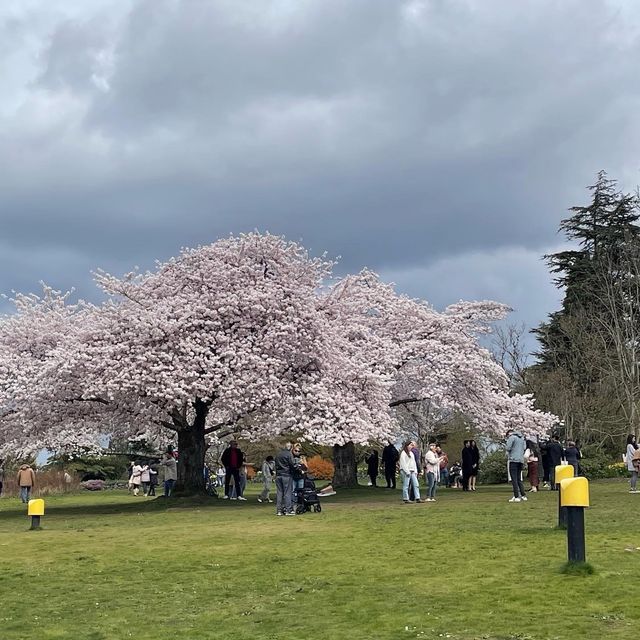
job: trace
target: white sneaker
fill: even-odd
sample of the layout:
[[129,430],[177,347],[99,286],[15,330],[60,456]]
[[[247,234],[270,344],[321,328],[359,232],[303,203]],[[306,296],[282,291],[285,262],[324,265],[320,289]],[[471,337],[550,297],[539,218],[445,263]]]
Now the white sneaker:
[[238,496],[237,500],[238,499],[240,501],[247,501],[247,499],[246,498],[242,496]]
[[521,496],[521,501],[526,501],[529,499],[525,496]]
[[229,498],[230,497],[226,495],[222,498],[225,500],[228,500]]
[[273,500],[269,499],[268,498],[268,503],[273,503]]
[[519,498],[513,497],[508,501],[511,502],[521,502],[521,499]]
[[237,498],[235,497],[231,497],[230,500],[237,500]]
[[261,503],[263,502],[262,498],[258,497],[257,500],[260,504]]

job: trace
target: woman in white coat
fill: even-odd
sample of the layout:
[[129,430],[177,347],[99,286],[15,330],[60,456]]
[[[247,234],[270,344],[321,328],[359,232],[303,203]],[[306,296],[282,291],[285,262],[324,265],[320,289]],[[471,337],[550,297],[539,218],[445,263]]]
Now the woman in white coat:
[[403,501],[409,504],[409,485],[412,484],[417,503],[421,502],[419,489],[417,467],[415,457],[412,452],[413,443],[408,440],[405,444],[401,453],[399,462],[402,473],[403,481]]

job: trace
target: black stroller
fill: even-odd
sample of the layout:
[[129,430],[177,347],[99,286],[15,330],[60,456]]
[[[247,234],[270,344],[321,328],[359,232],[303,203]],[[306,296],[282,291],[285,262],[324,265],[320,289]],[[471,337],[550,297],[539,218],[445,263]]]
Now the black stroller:
[[321,506],[315,483],[313,478],[307,476],[304,481],[304,487],[301,489],[296,489],[294,492],[294,498],[296,505],[296,514],[303,514],[308,511],[321,512]]

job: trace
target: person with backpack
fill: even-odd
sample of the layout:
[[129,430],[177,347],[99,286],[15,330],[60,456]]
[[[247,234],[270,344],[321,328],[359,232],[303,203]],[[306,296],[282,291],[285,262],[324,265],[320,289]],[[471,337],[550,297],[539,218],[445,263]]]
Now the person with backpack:
[[524,454],[526,446],[526,442],[520,431],[514,429],[507,432],[507,440],[505,445],[508,461],[509,474],[512,484],[513,496],[508,502],[516,502],[527,501],[527,499],[522,479],[522,475],[524,463]]

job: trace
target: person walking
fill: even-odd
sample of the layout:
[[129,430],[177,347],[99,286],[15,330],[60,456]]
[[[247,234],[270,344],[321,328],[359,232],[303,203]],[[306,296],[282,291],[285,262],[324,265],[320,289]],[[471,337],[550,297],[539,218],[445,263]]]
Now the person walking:
[[148,496],[156,496],[156,493],[155,489],[158,484],[158,472],[156,464],[149,465],[149,473],[150,479]]
[[630,493],[638,493],[637,486],[638,474],[640,470],[640,450],[636,441],[636,436],[630,433],[627,438],[626,461],[628,471],[631,473],[631,480]]
[[273,456],[269,455],[265,459],[262,466],[263,484],[263,490],[257,499],[259,503],[266,502],[270,503],[274,502],[270,498],[270,493],[275,473],[275,464]]
[[138,496],[142,481],[141,480],[143,468],[141,462],[137,461],[132,468],[132,474],[130,480],[130,482],[133,488],[133,492],[134,496]]
[[4,481],[5,476],[4,465],[4,461],[0,459],[0,497],[2,496]]
[[276,516],[294,515],[292,503],[293,481],[293,476],[295,469],[295,465],[293,456],[291,452],[291,443],[287,442],[284,448],[276,455],[274,460],[276,479]]
[[530,492],[537,492],[539,485],[538,462],[538,458],[534,443],[530,440],[526,440],[526,448],[524,454],[524,461],[527,466],[529,482],[530,482]]
[[471,440],[465,440],[463,444],[463,448],[461,452],[462,470],[462,487],[463,491],[469,491],[469,481],[473,467],[473,454],[471,450]]
[[28,503],[32,489],[35,485],[35,474],[32,468],[27,464],[23,464],[20,468],[17,475],[17,483],[20,489],[20,496],[22,503]]
[[371,486],[375,487],[377,486],[376,482],[378,474],[379,464],[379,458],[377,450],[373,449],[365,459],[367,466],[367,472],[370,479]]
[[238,447],[238,441],[232,440],[229,447],[222,453],[221,460],[225,468],[225,492],[224,499],[230,499],[230,483],[233,477],[237,500],[246,501],[242,494],[242,489],[240,475],[240,470],[244,463],[245,459],[244,453]]
[[471,455],[472,459],[472,464],[470,473],[469,478],[469,490],[476,491],[476,484],[477,478],[479,471],[480,453],[475,440],[471,439],[470,442]]
[[432,502],[436,501],[435,497],[438,484],[440,477],[440,459],[437,453],[437,447],[436,443],[431,443],[425,457],[425,470],[427,485],[427,502]]
[[578,462],[581,458],[581,454],[574,441],[569,440],[566,447],[563,452],[564,457],[568,463],[574,467],[574,477],[577,477],[579,474],[579,462]]
[[164,455],[163,459],[160,463],[164,470],[164,497],[167,498],[171,497],[177,478],[177,462],[172,451],[167,451]]
[[396,476],[397,466],[399,459],[399,452],[393,443],[390,442],[383,448],[382,459],[385,471],[386,489],[396,489]]
[[556,490],[555,471],[555,467],[561,464],[563,453],[563,449],[559,441],[559,437],[557,433],[554,433],[551,440],[548,444],[547,448],[549,459],[550,490],[554,491]]
[[415,499],[417,503],[421,502],[420,497],[420,493],[418,481],[418,466],[412,451],[415,445],[411,441],[407,441],[404,446],[400,458],[400,467],[403,473],[403,500],[405,504],[411,502],[409,495],[409,486],[412,486]]
[[506,450],[509,468],[509,473],[513,489],[513,497],[508,501],[515,502],[527,501],[524,486],[522,480],[522,474],[524,463],[524,454],[526,446],[525,440],[520,431],[515,429],[508,432],[506,444]]
[[140,481],[141,479],[141,484],[144,496],[147,497],[149,493],[151,477],[150,476],[150,468],[148,463],[142,464],[141,472]]

